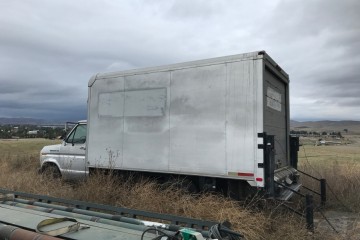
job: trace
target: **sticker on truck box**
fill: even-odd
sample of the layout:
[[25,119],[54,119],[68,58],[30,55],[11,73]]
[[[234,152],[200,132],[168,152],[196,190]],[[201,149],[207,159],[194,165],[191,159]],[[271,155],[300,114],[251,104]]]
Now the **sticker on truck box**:
[[275,90],[269,87],[267,89],[267,106],[273,109],[281,112],[281,94]]
[[138,90],[124,91],[105,93],[99,93],[98,112],[99,116],[104,117],[152,117],[163,116],[165,115],[165,111],[167,95],[166,88],[159,89],[152,89]]

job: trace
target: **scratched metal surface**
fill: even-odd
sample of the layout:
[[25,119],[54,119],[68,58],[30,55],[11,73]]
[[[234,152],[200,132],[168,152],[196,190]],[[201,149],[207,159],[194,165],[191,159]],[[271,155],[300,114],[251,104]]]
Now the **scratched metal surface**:
[[[263,177],[263,169],[258,168],[258,163],[263,163],[263,151],[257,147],[261,141],[256,135],[266,130],[275,135],[278,140],[276,147],[277,158],[282,163],[277,166],[282,167],[288,165],[288,153],[287,140],[289,116],[288,107],[288,75],[282,71],[280,78],[274,80],[265,75],[265,65],[271,65],[273,70],[276,63],[267,55],[260,55],[256,52],[245,54],[145,69],[99,74],[89,82],[87,159],[89,167],[111,167],[130,170],[162,172],[245,179],[251,182],[257,177]],[[229,173],[254,173],[254,176],[240,177]],[[280,89],[276,88],[277,84],[285,87]],[[273,91],[269,93],[270,81]],[[260,181],[257,186],[263,186]],[[283,107],[279,112],[279,105]]]

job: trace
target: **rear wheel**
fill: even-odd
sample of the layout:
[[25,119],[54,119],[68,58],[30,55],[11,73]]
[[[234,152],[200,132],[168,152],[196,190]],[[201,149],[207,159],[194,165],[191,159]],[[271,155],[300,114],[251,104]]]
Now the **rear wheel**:
[[248,197],[250,197],[254,194],[255,194],[254,190],[246,181],[238,180],[228,180],[227,183],[227,195],[231,198],[237,200],[244,200]]

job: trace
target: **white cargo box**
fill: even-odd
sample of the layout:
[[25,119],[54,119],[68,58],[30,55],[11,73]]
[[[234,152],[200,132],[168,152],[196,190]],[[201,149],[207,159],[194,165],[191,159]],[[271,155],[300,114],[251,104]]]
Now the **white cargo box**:
[[89,82],[88,117],[87,159],[89,168],[111,168],[127,170],[168,173],[247,180],[253,186],[264,187],[264,169],[260,166],[264,161],[264,151],[257,146],[263,142],[257,134],[265,132],[269,135],[275,135],[275,158],[276,170],[289,166],[289,110],[288,75],[265,53],[265,51],[250,53],[143,69],[97,74]]

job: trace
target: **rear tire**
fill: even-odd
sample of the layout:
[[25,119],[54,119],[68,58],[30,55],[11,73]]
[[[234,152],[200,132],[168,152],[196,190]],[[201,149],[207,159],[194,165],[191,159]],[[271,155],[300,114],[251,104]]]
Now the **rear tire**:
[[238,180],[228,180],[227,185],[227,195],[231,198],[239,201],[244,200],[249,197],[250,197],[254,194],[255,194],[253,189],[251,187],[246,181]]

